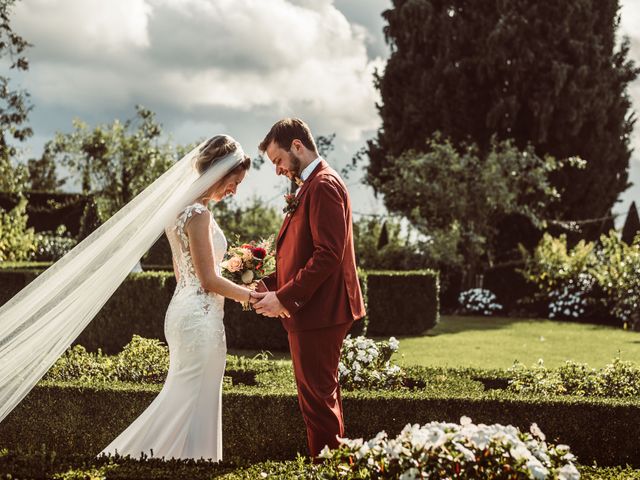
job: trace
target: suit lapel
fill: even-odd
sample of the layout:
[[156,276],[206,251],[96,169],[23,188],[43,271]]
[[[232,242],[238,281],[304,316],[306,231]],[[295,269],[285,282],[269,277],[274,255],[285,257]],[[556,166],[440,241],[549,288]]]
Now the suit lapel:
[[[328,167],[327,162],[323,159],[320,163],[314,170],[307,179],[302,186],[297,196],[298,202],[301,203],[303,195],[305,194],[308,189],[310,184],[320,171],[321,171]],[[276,247],[282,239],[293,216],[297,210],[292,213],[290,213],[286,216],[277,238]]]

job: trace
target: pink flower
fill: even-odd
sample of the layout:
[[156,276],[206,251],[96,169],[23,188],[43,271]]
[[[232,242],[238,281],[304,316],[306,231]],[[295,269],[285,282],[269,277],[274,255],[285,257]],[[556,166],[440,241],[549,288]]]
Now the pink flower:
[[237,272],[241,270],[243,266],[243,262],[241,258],[237,256],[233,256],[227,261],[227,265],[226,267],[228,271],[233,272]]

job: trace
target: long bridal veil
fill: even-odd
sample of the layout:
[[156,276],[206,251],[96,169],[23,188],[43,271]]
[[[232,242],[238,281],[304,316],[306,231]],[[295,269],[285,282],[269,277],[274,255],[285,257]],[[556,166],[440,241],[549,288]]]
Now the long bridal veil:
[[212,185],[221,179],[244,159],[244,153],[239,145],[234,152],[220,159],[200,176],[194,165],[203,143],[191,151],[72,250],[33,281],[0,308],[0,423],[27,394],[84,329],[126,277],[141,257],[153,244],[184,207],[193,202]]

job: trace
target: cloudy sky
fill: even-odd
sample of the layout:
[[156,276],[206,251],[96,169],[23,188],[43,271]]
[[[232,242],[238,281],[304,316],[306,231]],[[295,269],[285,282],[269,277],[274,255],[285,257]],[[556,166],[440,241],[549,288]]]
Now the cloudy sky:
[[[34,45],[30,52],[31,69],[15,80],[30,92],[35,106],[30,120],[36,135],[29,143],[26,157],[40,155],[42,146],[57,131],[70,131],[72,118],[80,118],[91,124],[111,122],[115,118],[126,119],[133,115],[135,103],[151,108],[176,142],[188,143],[223,131],[236,137],[251,156],[257,154],[257,145],[274,121],[285,116],[303,117],[317,134],[336,133],[336,150],[328,159],[340,169],[376,130],[380,122],[375,106],[378,96],[373,86],[372,71],[383,67],[389,52],[383,37],[381,12],[392,4],[387,0],[20,0],[14,11],[13,28]],[[245,199],[254,193],[278,206],[281,202],[280,195],[286,185],[266,166],[252,173],[238,192]],[[622,30],[633,39],[633,57],[640,62],[640,1],[622,0]],[[360,174],[352,174],[348,181],[356,211],[382,213],[381,202],[375,200],[370,190],[359,183]],[[632,198],[640,199],[640,143],[636,137],[631,180],[638,185],[624,194],[616,210],[625,211]],[[630,91],[640,107],[640,81]]]

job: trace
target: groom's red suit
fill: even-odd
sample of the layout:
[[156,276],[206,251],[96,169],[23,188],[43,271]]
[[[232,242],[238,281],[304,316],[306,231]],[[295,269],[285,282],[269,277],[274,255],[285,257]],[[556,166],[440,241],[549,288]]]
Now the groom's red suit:
[[339,446],[335,435],[344,436],[344,427],[338,377],[338,364],[342,343],[353,322],[366,314],[356,269],[352,230],[352,215],[349,195],[341,177],[322,159],[300,189],[297,196],[298,204],[294,212],[287,215],[278,236],[276,273],[264,282],[269,290],[275,290],[277,297],[292,316],[281,321],[287,331],[297,386],[299,403],[306,426],[308,443],[311,454],[316,457],[325,445],[333,448]]

